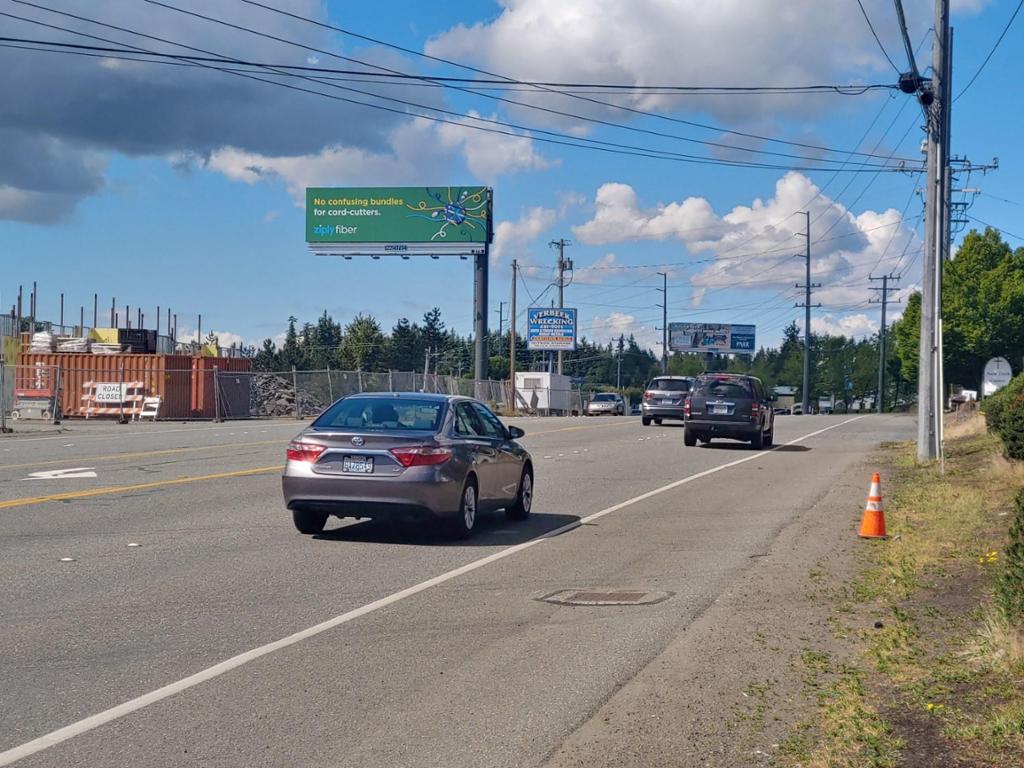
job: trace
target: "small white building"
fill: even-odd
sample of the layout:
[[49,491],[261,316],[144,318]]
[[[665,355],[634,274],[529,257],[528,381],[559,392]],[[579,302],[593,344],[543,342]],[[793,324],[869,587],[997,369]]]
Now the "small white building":
[[515,375],[515,410],[550,415],[570,415],[572,407],[573,394],[571,377],[548,372],[521,372],[517,371]]

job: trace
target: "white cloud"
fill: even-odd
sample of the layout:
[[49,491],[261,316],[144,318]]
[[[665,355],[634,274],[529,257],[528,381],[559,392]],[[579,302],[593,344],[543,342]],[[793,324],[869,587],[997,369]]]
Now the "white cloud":
[[[532,140],[524,134],[518,133],[512,136],[475,129],[467,126],[480,124],[474,120],[460,120],[460,125],[449,123],[439,124],[435,130],[443,146],[463,153],[468,167],[475,177],[487,184],[493,184],[499,176],[522,171],[544,170],[553,164],[535,151]],[[473,109],[467,113],[475,119],[481,115]],[[488,119],[497,120],[499,116],[492,114]]]
[[492,263],[496,265],[500,263],[505,256],[518,254],[522,248],[534,240],[552,226],[558,218],[554,210],[538,206],[529,209],[522,214],[518,220],[513,221],[509,220],[498,222],[494,229],[494,243],[491,250]]
[[615,253],[609,252],[591,264],[576,268],[572,275],[572,283],[599,284],[611,281],[620,280],[625,275],[637,278],[652,276],[664,271],[670,279],[675,277],[678,271],[671,267],[645,266],[622,264]]
[[788,290],[805,279],[803,231],[807,221],[800,211],[810,210],[812,241],[812,281],[824,284],[813,299],[833,306],[859,303],[867,298],[867,276],[893,268],[906,247],[905,264],[910,262],[918,241],[912,229],[901,223],[899,210],[853,212],[826,195],[807,177],[792,171],[778,180],[772,198],[736,206],[719,217],[706,199],[695,197],[646,209],[641,207],[633,187],[618,183],[602,184],[596,195],[594,217],[573,231],[581,241],[589,243],[632,242],[653,239],[674,239],[709,263],[691,278],[693,303],[699,304],[709,289]]
[[422,152],[422,144],[432,140],[432,126],[418,122],[411,122],[394,130],[388,138],[388,148],[384,151],[372,151],[355,147],[331,146],[313,154],[290,156],[268,156],[227,147],[214,151],[204,163],[207,169],[219,172],[232,180],[250,184],[268,180],[282,180],[298,206],[304,204],[305,188],[309,186],[340,186],[418,184],[432,184],[451,159],[450,155]]
[[620,312],[614,312],[606,316],[596,316],[588,322],[581,325],[580,336],[596,343],[605,344],[611,342],[616,342],[621,335],[627,338],[633,335],[641,349],[651,349],[656,355],[660,355],[662,339],[662,332],[656,329],[654,323],[645,323],[638,321],[634,315]]
[[966,15],[978,13],[991,3],[991,0],[951,0],[951,12]]
[[550,164],[534,151],[532,140],[526,136],[509,137],[477,131],[457,125],[435,124],[414,120],[397,127],[387,137],[387,148],[377,151],[350,146],[329,146],[315,153],[290,156],[269,156],[226,146],[213,152],[203,164],[207,169],[220,172],[230,179],[249,184],[267,180],[282,180],[298,206],[304,203],[306,186],[377,186],[388,185],[415,186],[435,184],[439,178],[450,176],[452,163],[461,152],[473,176],[490,185],[500,175],[546,168]]
[[[467,26],[460,23],[427,43],[426,53],[478,64],[489,70],[524,80],[590,82],[636,85],[683,84],[713,86],[766,83],[793,85],[864,80],[891,74],[856,4],[797,0],[783,4],[770,0],[722,3],[697,0],[501,0],[501,11],[493,19]],[[812,116],[837,107],[835,97],[802,95],[731,97],[631,93],[599,97],[631,108],[660,111],[685,109],[693,113],[711,114],[717,119],[772,125],[765,115],[799,117]],[[584,115],[629,120],[628,113],[540,91],[514,94],[518,100]],[[890,0],[865,0],[864,4],[891,53],[902,50]],[[909,0],[905,3],[913,37],[918,40],[930,22],[930,0]],[[581,128],[579,121],[529,110],[532,120]],[[960,6],[973,5],[981,0],[960,0]]]
[[595,215],[590,221],[573,229],[575,235],[583,243],[593,245],[640,240],[663,240],[671,237],[686,241],[692,240],[697,236],[704,238],[721,235],[723,226],[708,202],[702,198],[690,197],[680,203],[661,204],[649,211],[639,210],[636,192],[630,185],[619,183],[605,183],[598,189],[595,200]]
[[812,314],[811,328],[814,333],[859,338],[877,333],[878,329],[878,320],[862,313],[842,316],[829,313],[816,315]]
[[[262,344],[262,340],[257,341],[243,336],[234,332],[214,329],[212,333],[216,336],[221,347],[229,347],[233,344],[242,345],[250,345],[259,346]],[[181,343],[195,342],[197,338],[197,328],[186,326],[179,326],[177,330],[177,341]],[[205,328],[202,332],[202,340],[204,344],[211,330]]]

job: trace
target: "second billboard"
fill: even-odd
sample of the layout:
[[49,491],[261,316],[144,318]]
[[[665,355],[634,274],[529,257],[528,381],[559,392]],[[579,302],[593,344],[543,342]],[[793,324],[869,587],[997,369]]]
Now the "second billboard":
[[669,346],[672,351],[688,353],[751,354],[755,351],[755,325],[716,324],[712,323],[670,323],[669,328]]

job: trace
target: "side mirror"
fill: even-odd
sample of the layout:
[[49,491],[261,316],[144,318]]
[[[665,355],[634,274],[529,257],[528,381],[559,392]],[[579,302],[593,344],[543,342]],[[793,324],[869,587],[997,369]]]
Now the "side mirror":
[[509,438],[514,440],[519,439],[525,436],[525,431],[521,428],[514,426],[509,426],[507,430]]

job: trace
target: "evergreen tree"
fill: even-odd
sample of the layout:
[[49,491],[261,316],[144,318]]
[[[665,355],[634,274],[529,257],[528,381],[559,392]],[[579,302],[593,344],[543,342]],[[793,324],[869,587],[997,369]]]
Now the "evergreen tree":
[[387,347],[386,363],[389,369],[399,371],[413,371],[422,369],[424,357],[422,335],[418,326],[405,318],[400,318],[394,326]]
[[282,370],[288,371],[293,367],[299,367],[303,364],[302,353],[300,347],[298,334],[296,328],[297,318],[291,315],[288,320],[288,326],[282,347],[277,357],[277,362]]
[[384,344],[385,338],[377,321],[371,316],[364,316],[360,314],[346,327],[342,344],[342,360],[343,366],[354,370],[371,371],[380,370],[380,364],[384,357]]

